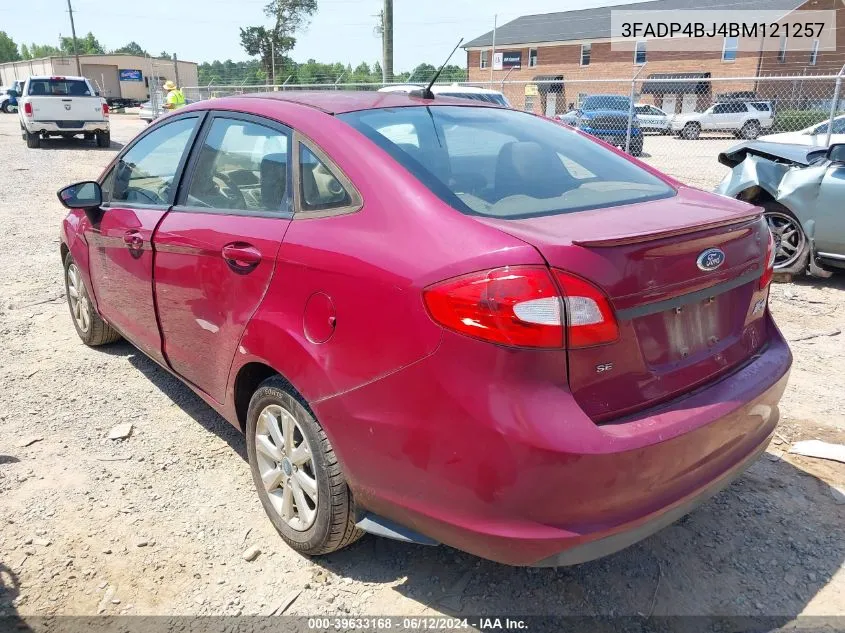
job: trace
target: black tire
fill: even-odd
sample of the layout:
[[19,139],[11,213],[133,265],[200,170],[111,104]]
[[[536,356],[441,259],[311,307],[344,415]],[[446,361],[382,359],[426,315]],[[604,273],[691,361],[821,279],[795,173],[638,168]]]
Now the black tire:
[[[800,233],[800,247],[794,256],[780,263],[776,262],[774,269],[776,273],[795,274],[803,274],[807,269],[810,259],[810,241],[804,232],[800,222],[791,211],[781,204],[774,202],[770,202],[763,205],[767,222],[772,230],[773,225],[778,226],[778,219],[791,221]],[[776,249],[780,243],[779,236],[775,236]],[[781,256],[776,251],[776,255]]]
[[112,343],[121,339],[121,335],[97,315],[86,288],[80,277],[78,286],[84,300],[84,305],[79,309],[87,309],[88,319],[88,325],[87,329],[80,325],[74,312],[74,306],[72,302],[71,287],[69,272],[72,266],[79,270],[69,252],[64,261],[64,280],[67,300],[73,323],[78,335],[85,345],[94,347]]
[[97,146],[102,148],[106,148],[110,147],[110,132],[102,132],[96,134],[96,140]]
[[8,101],[2,103],[2,105],[0,105],[0,109],[4,114],[8,114],[9,112],[9,105]]
[[689,140],[695,140],[699,138],[701,131],[701,127],[699,123],[695,122],[688,122],[684,127],[681,132],[680,136],[684,139]]
[[630,151],[632,156],[637,157],[642,156],[643,152],[643,141],[635,143],[633,141],[630,145]]
[[[283,378],[275,376],[264,381],[252,396],[247,413],[246,441],[251,472],[259,498],[270,521],[286,543],[298,552],[310,556],[328,554],[348,546],[362,536],[363,532],[355,526],[355,514],[352,496],[328,437],[305,403]],[[310,449],[314,477],[317,483],[316,516],[311,526],[302,531],[296,530],[286,522],[272,504],[261,477],[256,446],[256,435],[259,416],[265,408],[272,405],[279,406],[293,416],[304,440]]]
[[750,140],[754,140],[759,136],[761,129],[759,122],[755,120],[750,120],[745,123],[742,127],[740,131],[740,135],[743,139]]
[[40,137],[37,133],[33,133],[25,132],[25,138],[27,147],[32,149],[36,149],[40,147]]

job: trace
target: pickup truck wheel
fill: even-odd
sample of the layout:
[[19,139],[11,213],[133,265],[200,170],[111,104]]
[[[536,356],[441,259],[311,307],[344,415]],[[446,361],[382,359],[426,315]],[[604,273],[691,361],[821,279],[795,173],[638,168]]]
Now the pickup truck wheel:
[[684,127],[681,132],[681,137],[687,140],[694,140],[700,137],[701,127],[699,123],[695,122],[688,122]]
[[26,143],[28,148],[36,149],[40,147],[40,136],[36,133],[24,132],[25,136]]
[[759,135],[761,130],[759,122],[751,120],[745,123],[741,129],[740,132],[741,137],[745,139],[752,140],[756,139]]
[[809,263],[810,245],[801,225],[797,218],[785,207],[776,203],[769,203],[764,206],[765,211],[764,215],[775,242],[775,256],[774,271],[782,273],[800,274],[805,271]]
[[327,554],[347,546],[362,536],[363,532],[356,527],[352,497],[330,442],[323,429],[301,399],[281,377],[275,376],[264,381],[252,396],[247,413],[247,449],[252,476],[261,502],[273,525],[287,544],[305,555]]
[[105,148],[110,147],[110,132],[102,132],[96,134],[96,142],[98,147]]
[[74,326],[80,339],[87,345],[92,347],[114,342],[121,338],[120,334],[99,317],[93,306],[86,288],[82,279],[82,274],[69,252],[64,261],[66,295]]
[[9,105],[8,101],[2,103],[2,105],[0,105],[0,109],[4,114],[8,114],[9,112]]

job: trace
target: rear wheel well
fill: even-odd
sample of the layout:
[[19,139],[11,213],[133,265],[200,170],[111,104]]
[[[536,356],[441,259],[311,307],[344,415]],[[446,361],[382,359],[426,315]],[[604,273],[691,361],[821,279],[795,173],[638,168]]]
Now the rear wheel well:
[[276,376],[282,379],[287,385],[292,396],[296,398],[309,413],[314,414],[307,402],[291,383],[275,369],[261,362],[251,362],[243,366],[239,371],[235,381],[234,394],[234,402],[237,419],[241,430],[245,432],[250,401],[254,393],[264,381],[271,377]]
[[69,248],[67,246],[63,241],[60,246],[60,252],[62,264],[65,261],[69,252]]

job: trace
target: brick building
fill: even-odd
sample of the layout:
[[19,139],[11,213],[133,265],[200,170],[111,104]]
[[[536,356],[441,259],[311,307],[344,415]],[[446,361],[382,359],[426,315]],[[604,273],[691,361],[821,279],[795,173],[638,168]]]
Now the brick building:
[[[495,34],[491,31],[465,44],[469,80],[503,90],[514,107],[549,114],[564,112],[588,94],[629,94],[629,81],[606,81],[632,78],[643,63],[647,62],[637,84],[637,100],[653,103],[671,113],[705,108],[721,95],[734,92],[755,92],[761,97],[795,101],[797,80],[787,82],[759,81],[766,76],[836,74],[845,63],[845,0],[710,0],[654,0],[649,2],[537,15],[524,16],[498,27]],[[627,50],[611,49],[611,9],[644,10],[775,10],[783,14],[781,21],[799,19],[802,10],[836,10],[836,50],[806,50],[799,50],[786,39],[778,40],[776,50],[763,50],[761,38],[723,38],[722,50],[677,51],[670,40],[650,39],[628,43]],[[819,93],[833,94],[833,82],[816,82],[813,89]],[[752,78],[738,81],[709,81],[709,78],[735,78]],[[494,58],[502,59],[502,69],[493,69]],[[669,83],[649,81],[656,78],[678,80]]]

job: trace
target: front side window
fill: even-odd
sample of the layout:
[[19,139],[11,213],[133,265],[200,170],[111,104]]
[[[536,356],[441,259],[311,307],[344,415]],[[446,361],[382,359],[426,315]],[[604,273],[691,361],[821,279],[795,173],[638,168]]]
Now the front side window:
[[175,191],[175,178],[181,161],[198,120],[195,116],[181,119],[162,125],[142,138],[121,157],[114,169],[114,179],[111,192],[111,203],[119,202],[152,205],[168,206],[172,204]]
[[[322,161],[305,145],[300,144],[299,160],[300,176],[300,203],[303,211],[326,211],[350,206],[352,202],[350,194],[328,166]],[[413,147],[412,143],[407,146]]]
[[[598,144],[561,125],[517,111],[491,108],[444,106],[403,108],[371,110],[341,114],[341,118],[379,145],[435,194],[462,213],[506,219],[560,214],[674,196],[674,190],[662,180]],[[420,145],[413,149],[393,142],[381,131],[393,129],[399,123],[412,125]]]
[[289,135],[284,132],[252,122],[234,119],[215,118],[204,141],[197,159],[186,202],[187,206],[231,210],[240,210],[271,213],[288,210],[287,196]]
[[647,60],[646,49],[646,41],[638,41],[636,45],[634,53],[634,64],[639,65],[645,64]]

